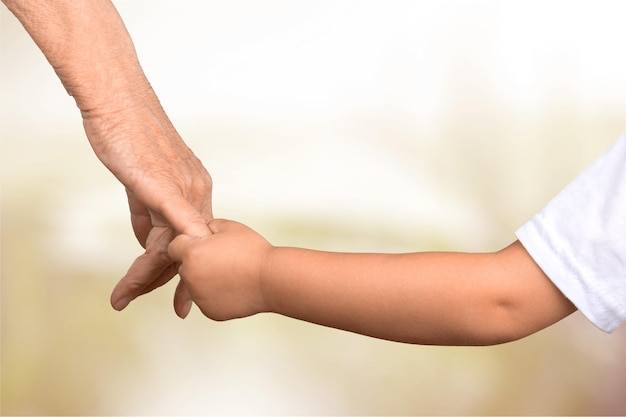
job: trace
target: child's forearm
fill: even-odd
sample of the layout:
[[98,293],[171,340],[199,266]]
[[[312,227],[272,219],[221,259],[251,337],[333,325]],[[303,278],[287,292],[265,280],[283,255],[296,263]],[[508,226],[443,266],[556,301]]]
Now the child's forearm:
[[218,320],[243,317],[262,312],[273,312],[294,318],[385,339],[418,344],[468,345],[496,344],[517,339],[544,328],[573,312],[575,308],[552,283],[518,241],[497,253],[483,254],[451,253],[361,254],[322,252],[305,249],[274,247],[244,224],[221,219],[208,223],[213,235],[199,238],[180,234],[169,246],[170,257],[181,264],[179,272],[197,305],[207,317]]
[[532,333],[557,321],[572,312],[574,308],[551,283],[517,241],[501,252],[489,254],[445,253],[369,254],[332,253],[290,248],[274,248],[269,257],[262,279],[264,296],[270,310],[291,317],[389,340],[421,344],[474,345],[494,344],[514,340]]

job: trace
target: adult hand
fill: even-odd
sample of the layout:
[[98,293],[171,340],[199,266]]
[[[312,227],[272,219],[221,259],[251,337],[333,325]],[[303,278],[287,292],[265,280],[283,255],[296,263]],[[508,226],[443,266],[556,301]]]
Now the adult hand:
[[[51,64],[69,94],[74,97],[83,117],[84,127],[92,147],[102,162],[125,186],[128,194],[133,228],[138,239],[146,250],[133,264],[114,290],[110,300],[115,309],[123,309],[132,299],[165,283],[175,275],[176,269],[167,253],[167,245],[178,232],[202,237],[211,233],[205,223],[211,219],[211,178],[200,162],[184,143],[168,119],[141,68],[132,41],[118,12],[109,0],[92,0],[88,1],[60,0],[45,2],[34,0],[2,0],[23,25]],[[178,285],[175,296],[175,309],[182,318],[186,315],[191,304],[184,285]]]
[[[201,163],[184,143],[161,108],[154,94],[138,94],[145,99],[129,106],[128,111],[109,114],[83,112],[85,131],[94,150],[101,160],[126,187],[133,229],[138,240],[145,249],[145,253],[137,258],[115,288],[111,296],[111,305],[118,310],[123,309],[135,298],[163,285],[177,274],[177,267],[168,255],[167,248],[171,240],[179,233],[200,237],[211,235],[206,223],[212,219],[211,198],[212,181],[210,176]],[[174,300],[175,312],[181,317],[186,317],[191,306],[191,298],[182,283],[177,288]]]

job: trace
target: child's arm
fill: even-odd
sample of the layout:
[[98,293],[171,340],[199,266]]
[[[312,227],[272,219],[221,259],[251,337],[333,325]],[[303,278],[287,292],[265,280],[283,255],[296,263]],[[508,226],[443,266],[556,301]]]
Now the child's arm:
[[573,312],[575,308],[550,281],[518,242],[496,253],[472,254],[460,253],[359,254],[323,252],[296,248],[274,247],[253,231],[242,224],[225,220],[214,220],[208,226],[216,234],[202,239],[181,235],[170,244],[170,256],[181,264],[180,273],[196,303],[207,317],[219,320],[248,316],[260,312],[272,312],[315,323],[385,339],[411,343],[454,345],[481,345],[502,343],[526,336],[550,325]]

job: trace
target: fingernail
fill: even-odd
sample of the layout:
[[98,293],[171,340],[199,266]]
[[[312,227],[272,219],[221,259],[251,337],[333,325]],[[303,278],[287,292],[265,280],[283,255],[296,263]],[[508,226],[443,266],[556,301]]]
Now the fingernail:
[[132,298],[131,297],[127,297],[119,300],[114,306],[114,308],[118,311],[120,311],[124,309],[132,300]]
[[192,307],[193,303],[193,301],[189,300],[183,306],[181,313],[179,317],[182,319],[185,319],[188,315]]

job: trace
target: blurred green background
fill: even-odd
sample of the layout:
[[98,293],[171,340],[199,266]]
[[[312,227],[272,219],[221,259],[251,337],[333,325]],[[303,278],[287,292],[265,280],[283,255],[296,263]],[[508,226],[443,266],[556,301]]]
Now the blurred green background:
[[[436,1],[115,1],[133,38],[146,72],[175,126],[214,176],[214,214],[246,222],[276,244],[349,251],[496,250],[515,240],[513,232],[626,131],[626,56],[623,43],[624,1]],[[33,42],[3,5],[1,16],[2,252],[1,413],[14,415],[359,414],[363,415],[626,414],[626,328],[605,335],[577,313],[549,329],[515,343],[485,348],[422,347],[387,342],[269,315],[222,323],[209,322],[196,308],[184,322],[174,315],[171,303],[174,282],[138,300],[120,314],[108,306],[109,292],[141,250],[130,229],[124,191],[91,152],[74,104]]]

